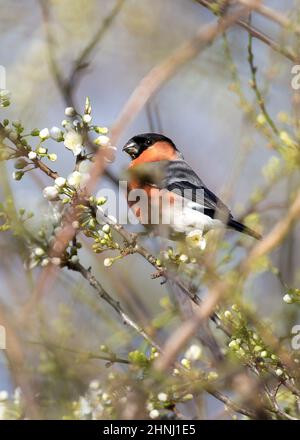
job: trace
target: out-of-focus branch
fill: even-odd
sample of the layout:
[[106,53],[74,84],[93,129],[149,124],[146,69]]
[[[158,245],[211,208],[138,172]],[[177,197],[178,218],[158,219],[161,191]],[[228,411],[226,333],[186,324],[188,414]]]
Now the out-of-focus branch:
[[300,28],[293,23],[287,16],[282,13],[267,6],[263,5],[261,0],[238,0],[239,3],[245,6],[247,6],[269,19],[277,23],[284,28],[289,29],[299,35],[300,35]]
[[71,270],[75,271],[81,274],[89,283],[96,291],[100,297],[108,303],[120,316],[125,324],[129,325],[132,328],[138,333],[154,347],[161,353],[161,349],[151,337],[136,323],[124,312],[119,302],[115,300],[106,292],[102,286],[98,281],[92,274],[90,270],[85,268],[79,263],[75,263],[68,262],[67,267]]
[[266,385],[264,388],[266,394],[269,400],[270,404],[270,411],[274,412],[277,415],[281,418],[287,420],[298,420],[300,419],[291,416],[281,409],[276,399],[277,393],[281,385],[282,384],[277,384],[274,391],[270,391],[268,387]]
[[257,419],[257,415],[255,412],[248,409],[234,402],[225,395],[218,390],[217,390],[207,386],[206,391],[218,400],[222,402],[229,408],[235,412],[246,416],[254,420]]
[[48,55],[49,64],[53,77],[58,88],[64,99],[68,104],[73,106],[74,104],[72,97],[69,95],[68,90],[67,84],[62,74],[58,64],[55,58],[54,49],[55,44],[54,37],[51,31],[50,18],[49,2],[46,0],[40,0],[40,4],[43,18],[44,22],[46,36]]
[[[137,235],[128,231],[121,225],[116,223],[103,213],[103,218],[123,239],[131,248],[129,252],[133,254],[135,253],[140,255],[146,260],[157,270],[157,274],[166,278],[170,280],[178,286],[190,299],[193,302],[197,305],[201,305],[202,301],[198,296],[187,288],[181,281],[178,276],[175,275],[166,270],[161,268],[157,261],[157,258],[153,255],[143,246],[137,242]],[[228,336],[229,336],[228,330],[222,325],[218,316],[216,313],[212,313],[210,317],[217,327],[222,329],[223,332]]]
[[[92,52],[106,34],[114,20],[116,18],[125,2],[125,0],[118,0],[109,15],[104,19],[96,33],[82,51],[74,62],[73,67],[68,77],[65,79],[56,60],[54,51],[55,43],[53,33],[51,32],[50,15],[49,2],[46,0],[40,0],[41,9],[44,21],[48,54],[49,64],[52,74],[58,89],[64,100],[66,106],[71,106],[76,109],[75,99],[74,97],[75,89],[84,71],[89,64],[88,59]],[[115,184],[119,183],[118,180],[110,171],[106,170],[104,172],[105,176]],[[87,139],[89,146],[94,147],[89,138]]]
[[220,299],[227,291],[228,286],[225,282],[217,281],[211,288],[207,297],[198,308],[195,309],[192,318],[186,321],[176,330],[173,333],[168,339],[165,344],[164,353],[156,360],[156,368],[160,371],[164,371],[170,367],[174,362],[178,353],[185,347],[188,342],[196,333],[201,324],[207,320],[208,320],[211,314],[215,309]]
[[[173,363],[177,355],[180,351],[194,335],[199,327],[205,320],[209,319],[210,314],[214,311],[220,299],[229,291],[234,287],[225,281],[218,280],[211,286],[209,294],[206,299],[195,311],[193,318],[183,323],[180,328],[175,331],[165,344],[164,354],[157,360],[157,368],[160,370],[165,370]],[[240,275],[241,279],[245,279],[250,272],[252,265],[256,260],[272,251],[278,245],[282,242],[295,222],[300,216],[300,190],[293,203],[284,218],[278,222],[269,234],[253,248],[249,255],[237,268]]]
[[106,33],[109,29],[112,23],[117,16],[121,10],[126,0],[117,0],[112,10],[107,17],[105,17],[99,28],[96,32],[94,36],[88,44],[87,44],[73,64],[73,68],[68,80],[67,86],[70,90],[70,94],[73,95],[73,91],[77,85],[79,79],[82,72],[88,65],[87,59],[98,44],[99,44]]
[[41,346],[47,349],[53,350],[57,350],[66,352],[71,353],[81,358],[86,359],[102,360],[107,362],[110,364],[116,363],[125,364],[130,364],[130,361],[127,359],[121,358],[113,354],[107,354],[107,355],[95,353],[90,351],[85,352],[76,350],[71,348],[47,342],[29,341],[30,344],[35,345]]
[[19,337],[12,324],[12,320],[3,304],[0,304],[0,321],[2,326],[4,326],[6,333],[6,348],[5,353],[11,369],[13,382],[15,386],[19,386],[22,390],[23,397],[26,405],[26,412],[25,416],[35,419],[40,419],[41,415],[34,396],[34,386],[28,375],[24,372],[25,358],[22,342]]
[[[214,316],[213,312],[219,300],[231,287],[225,283],[220,281],[213,285],[213,289],[210,296],[200,307],[192,320],[186,323],[184,331],[178,336],[176,331],[173,343],[168,344],[167,350],[171,351],[171,358],[168,359],[168,365],[174,363],[178,347],[178,343],[180,344],[180,348],[182,348],[188,340],[196,331],[199,325],[204,321]],[[132,253],[139,253],[157,269],[161,270],[155,258],[145,249],[136,244],[136,235],[128,232],[122,226],[110,221],[109,222],[117,232],[119,232],[126,242],[132,246]],[[146,335],[146,339],[153,342],[138,325],[125,315],[124,317],[122,308],[120,308],[118,303],[113,300],[110,296],[106,297],[106,292],[102,290],[101,284],[100,289],[97,280],[88,278],[87,277],[90,272],[83,268],[85,270],[86,278],[90,283],[107,302],[123,317],[124,321],[137,331],[143,336]],[[288,387],[296,396],[298,392],[287,380],[283,384]],[[197,304],[201,304],[198,300],[198,298],[193,296],[185,289],[184,289],[193,301]],[[44,172],[51,177],[51,173],[46,170]],[[292,213],[296,218],[298,211]],[[158,345],[155,345],[160,352],[162,352]],[[166,356],[162,355],[163,363]],[[227,330],[222,329],[227,334]],[[40,168],[43,172],[43,167],[39,167]]]
[[[74,264],[68,261],[67,267],[72,270],[80,273],[98,293],[100,297],[106,301],[121,317],[124,323],[130,326],[159,351],[161,351],[160,347],[147,335],[145,331],[124,312],[120,304],[111,297],[103,288],[96,278],[92,275],[90,270],[86,269],[79,263]],[[86,201],[79,199],[75,200],[73,208],[66,219],[66,225],[56,237],[55,243],[58,247],[58,250],[54,252],[59,256],[63,253],[69,242],[76,234],[76,230],[72,224],[76,217],[75,211],[77,205]],[[59,268],[54,269],[53,266],[50,266],[43,271],[36,289],[36,292],[33,296],[32,300],[25,307],[25,311],[28,312],[36,300],[37,296],[41,296],[42,287],[44,287],[46,282],[53,282],[53,277]],[[35,159],[33,164],[51,178],[56,179],[59,175],[38,159]],[[0,122],[0,136],[5,137],[5,129]],[[22,145],[15,141],[15,142],[19,149],[22,149]],[[129,235],[127,235],[128,240],[134,238]],[[122,227],[120,226],[115,228],[119,231]],[[24,156],[27,157],[27,153],[24,149]]]
[[201,27],[196,33],[194,37],[179,47],[171,56],[155,67],[142,79],[130,97],[113,126],[111,130],[111,138],[113,143],[116,143],[124,130],[134,119],[151,97],[161,88],[164,83],[177,73],[180,68],[188,62],[195,58],[202,50],[214,41],[217,36],[223,33],[234,24],[242,17],[248,16],[250,9],[246,7],[243,7],[218,21],[212,23]]
[[[244,19],[240,19],[235,23],[247,31],[255,38],[267,45],[275,51],[279,53],[287,58],[291,61],[295,63],[299,62],[300,57],[295,53],[289,49],[283,47],[278,43],[258,29],[254,26],[249,24]],[[212,8],[212,0],[194,0],[198,3],[207,8],[211,10]]]
[[[105,220],[124,240],[130,248],[129,253],[137,253],[147,260],[158,272],[162,276],[169,278],[178,285],[193,302],[197,305],[201,304],[201,301],[197,295],[187,289],[178,278],[167,272],[162,270],[161,266],[157,263],[157,259],[144,247],[137,243],[137,235],[128,231],[121,225],[116,223],[104,214],[103,215]],[[30,301],[25,305],[23,315],[25,318],[35,304],[38,298],[42,296],[45,286],[53,283],[54,279],[58,272],[58,267],[48,266],[43,270],[34,292]],[[81,200],[77,200],[73,207],[72,211],[69,215],[65,226],[56,237],[55,243],[59,249],[56,256],[60,256],[70,240],[76,235],[76,231],[73,227],[72,224],[75,219],[74,214],[74,210],[77,204],[82,202]],[[60,176],[55,172],[53,171],[39,159],[35,159],[34,162],[36,167],[46,174],[50,178],[55,179]],[[219,327],[228,335],[228,331],[220,322],[218,317],[215,313],[211,313],[211,318],[215,323]],[[0,132],[5,138],[5,130],[2,124],[0,124]],[[16,140],[16,145],[19,149],[23,147],[19,145]],[[27,157],[27,153],[24,149],[24,156]],[[96,217],[96,212],[93,213]]]
[[268,111],[266,107],[265,100],[258,86],[257,79],[257,68],[254,63],[254,56],[252,44],[253,37],[249,32],[248,47],[248,60],[250,68],[251,74],[251,86],[253,89],[256,97],[257,103],[260,107],[261,111],[269,125],[275,134],[275,135],[279,135],[279,131],[276,126]]
[[112,10],[107,17],[105,17],[99,28],[88,44],[87,44],[74,62],[73,67],[68,77],[64,78],[61,70],[56,60],[54,51],[55,43],[53,33],[51,32],[50,15],[49,2],[46,0],[40,0],[40,4],[44,21],[46,34],[47,46],[49,62],[51,70],[57,86],[61,93],[65,101],[65,104],[69,106],[72,105],[75,109],[74,96],[74,91],[80,77],[89,64],[88,62],[88,58],[97,45],[98,45],[110,27],[112,23],[120,11],[126,0],[117,0]]
[[269,253],[283,241],[292,227],[295,222],[300,219],[300,191],[298,191],[294,201],[290,207],[286,215],[283,219],[279,221],[266,237],[261,241],[257,243],[241,266],[241,272],[245,275],[247,275],[251,269],[252,264],[259,258]]

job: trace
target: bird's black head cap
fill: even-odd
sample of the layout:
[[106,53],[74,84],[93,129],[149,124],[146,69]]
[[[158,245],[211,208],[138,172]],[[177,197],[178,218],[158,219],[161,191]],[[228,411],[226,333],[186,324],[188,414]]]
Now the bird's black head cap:
[[127,142],[123,148],[123,150],[130,155],[132,159],[136,159],[141,153],[153,145],[157,142],[166,142],[172,145],[175,150],[177,150],[176,146],[171,139],[161,134],[153,133],[143,133],[133,137]]

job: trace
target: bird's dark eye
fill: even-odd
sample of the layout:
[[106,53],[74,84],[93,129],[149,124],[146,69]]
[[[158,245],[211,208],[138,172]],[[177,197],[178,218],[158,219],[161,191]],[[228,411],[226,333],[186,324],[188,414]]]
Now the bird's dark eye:
[[148,138],[145,142],[146,145],[148,146],[152,145],[152,141],[149,139]]

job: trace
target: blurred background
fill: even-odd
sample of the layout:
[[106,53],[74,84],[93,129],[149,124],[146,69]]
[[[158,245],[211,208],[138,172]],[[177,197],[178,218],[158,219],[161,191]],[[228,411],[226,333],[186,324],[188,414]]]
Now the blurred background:
[[[46,24],[40,1],[1,0],[1,49],[0,64],[6,68],[8,88],[11,92],[11,106],[4,112],[9,120],[21,120],[27,129],[60,126],[66,105],[73,105],[82,110],[86,96],[91,98],[94,122],[110,128],[140,80],[184,42],[193,36],[199,27],[215,19],[211,12],[194,0],[127,0],[118,3],[118,11],[90,52],[72,95],[72,102],[62,95],[49,64],[46,25],[50,30],[53,40],[52,51],[63,78],[68,78],[75,62],[92,40],[118,2],[101,0],[48,0],[45,7],[50,15]],[[121,151],[124,143],[133,135],[153,130],[162,132],[173,140],[191,165],[211,190],[224,198],[236,216],[241,218],[245,215],[266,234],[285,212],[290,196],[299,183],[299,176],[294,173],[271,185],[264,199],[257,206],[254,201],[258,191],[266,186],[264,168],[271,158],[279,156],[242,110],[232,84],[231,63],[224,49],[224,41],[222,37],[184,66],[165,84],[120,136],[116,161],[109,166],[109,171],[118,178],[128,164],[128,157]],[[16,355],[19,365],[11,365],[4,350],[0,351],[0,389],[13,394],[21,379],[32,384],[33,395],[41,402],[39,410],[46,418],[61,417],[70,413],[70,403],[84,393],[92,380],[109,385],[117,373],[128,367],[122,364],[107,368],[104,361],[95,356],[106,346],[121,357],[142,344],[141,340],[123,326],[109,306],[99,301],[83,278],[65,269],[45,289],[33,308],[26,309],[40,274],[40,267],[30,272],[23,267],[24,252],[17,239],[6,233],[1,233],[0,302],[16,336]],[[157,280],[152,280],[153,267],[136,254],[118,261],[109,270],[103,266],[103,261],[111,252],[94,255],[86,239],[80,254],[85,267],[92,266],[93,272],[110,294],[121,301],[125,308],[145,327],[154,328],[163,341],[176,325],[176,319],[168,321],[168,308],[163,304],[169,290]],[[291,86],[291,62],[255,38],[253,44],[258,83],[265,96],[269,115],[286,131],[283,115],[293,113],[293,90]],[[278,278],[268,267],[248,278],[245,295],[258,314],[273,323],[277,335],[287,335],[299,318],[295,309],[281,301],[285,291]],[[40,190],[51,181],[38,171],[29,174],[20,182],[12,181],[13,163],[1,164],[1,191],[3,199],[10,192],[17,206],[36,213],[30,224],[33,230],[48,218],[49,208]],[[279,269],[281,278],[287,286],[299,287],[299,225],[272,255],[271,263]],[[228,44],[239,74],[243,92],[250,103],[255,103],[255,96],[249,84],[251,74],[247,58],[248,33],[235,26],[227,32]],[[289,38],[278,25],[254,13],[251,23],[276,40],[289,45]],[[51,167],[66,177],[73,168],[70,152],[54,141],[50,149],[60,157]],[[295,13],[295,1],[270,0],[263,3],[285,13]],[[211,397],[206,403],[211,417],[219,411],[220,403]],[[232,260],[238,260],[251,244],[247,240],[245,247],[238,246]],[[242,239],[229,231],[225,239],[229,247]],[[115,187],[111,180],[103,176],[97,187]],[[146,239],[146,243],[156,252],[158,244]],[[188,407],[182,413],[194,414],[195,410]]]

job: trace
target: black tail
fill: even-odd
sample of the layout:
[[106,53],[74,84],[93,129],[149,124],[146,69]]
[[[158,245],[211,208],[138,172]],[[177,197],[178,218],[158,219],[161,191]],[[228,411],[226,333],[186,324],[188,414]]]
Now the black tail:
[[260,240],[262,239],[262,235],[244,225],[233,219],[230,219],[228,223],[228,226],[233,229],[240,232],[248,235],[253,237],[258,240]]

